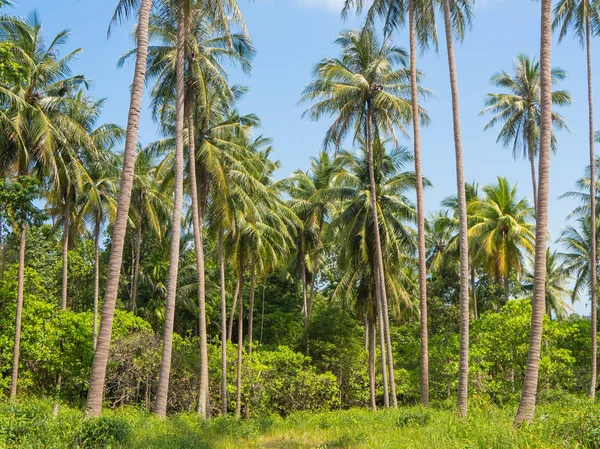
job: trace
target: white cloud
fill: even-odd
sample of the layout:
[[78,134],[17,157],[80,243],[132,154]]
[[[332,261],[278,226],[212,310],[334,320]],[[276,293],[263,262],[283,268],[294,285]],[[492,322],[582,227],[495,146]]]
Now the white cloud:
[[344,0],[297,0],[299,4],[309,7],[314,8],[324,9],[331,12],[339,13],[344,5]]

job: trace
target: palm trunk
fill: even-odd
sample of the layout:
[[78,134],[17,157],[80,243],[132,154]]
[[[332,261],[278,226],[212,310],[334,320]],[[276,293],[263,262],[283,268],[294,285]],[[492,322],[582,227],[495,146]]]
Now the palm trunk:
[[234,293],[233,303],[232,304],[232,308],[230,314],[228,326],[228,341],[232,341],[233,324],[238,301],[238,298],[240,294],[241,283],[240,280],[241,280],[238,276],[238,281],[236,284],[236,289]]
[[24,269],[25,261],[26,239],[26,226],[24,223],[21,227],[19,251],[18,281],[16,314],[15,323],[15,335],[13,351],[13,359],[11,379],[10,399],[16,400],[20,349],[21,326],[24,290]]
[[307,290],[306,269],[305,256],[303,251],[301,251],[300,258],[301,277],[302,285],[302,312],[304,316],[305,326],[307,325],[308,315],[308,309]]
[[[320,263],[320,259],[318,250],[315,255],[314,271],[313,276],[311,280],[311,284],[309,297],[308,302],[308,308],[307,319],[305,325],[307,328],[310,323],[310,318],[312,313],[312,309],[314,296],[316,285],[316,281],[319,270]],[[319,230],[317,240],[317,249],[320,250],[322,239],[323,224],[323,220],[321,218],[319,225]]]
[[372,410],[377,410],[376,401],[376,331],[375,329],[376,325],[374,319],[367,319],[368,323],[366,332],[368,336],[369,366],[369,375],[370,397],[370,405]]
[[478,319],[477,297],[476,288],[476,271],[474,265],[472,265],[471,268],[471,287],[473,306],[472,304],[473,312],[473,319],[476,320]]
[[[203,222],[200,213],[196,167],[195,141],[192,102],[191,94],[186,100],[186,112],[188,124],[189,168],[190,189],[192,200],[192,215],[196,260],[198,291],[199,326],[200,348],[200,375],[199,398],[197,410],[198,414],[203,418],[207,418],[209,401],[208,378],[208,356],[206,314],[205,271],[205,266],[203,240]],[[203,202],[207,199],[203,197]]]
[[534,145],[530,137],[528,145],[528,156],[530,164],[530,168],[532,180],[532,186],[534,205],[534,213],[537,208],[537,185],[536,178]]
[[242,376],[243,336],[243,295],[244,273],[243,261],[240,261],[239,266],[239,275],[240,292],[238,304],[238,336],[237,359],[236,384],[236,417],[241,417],[241,398]]
[[468,411],[468,378],[469,362],[468,358],[469,344],[469,292],[468,279],[469,275],[468,244],[468,230],[466,198],[460,116],[459,88],[457,78],[450,8],[450,0],[444,0],[443,4],[450,82],[451,88],[456,168],[458,209],[459,219],[460,284],[460,353],[458,391],[457,403],[460,416],[465,417]]
[[61,298],[61,310],[66,310],[67,306],[68,288],[68,256],[69,234],[69,228],[70,206],[71,201],[70,190],[70,184],[67,184],[66,191],[66,195],[64,200],[63,221],[63,237],[62,260],[62,275]]
[[251,261],[250,274],[249,302],[248,332],[248,354],[250,358],[252,354],[253,330],[253,314],[254,310],[255,288],[255,267],[256,261],[254,256]]
[[94,239],[94,285],[93,320],[93,349],[96,349],[98,325],[98,313],[99,291],[99,279],[100,275],[99,268],[99,249],[100,227],[101,221],[98,213],[95,218]]
[[97,345],[92,366],[85,413],[86,416],[99,416],[101,412],[105,377],[108,358],[114,313],[118,291],[124,244],[128,222],[128,218],[134,172],[140,115],[146,71],[148,48],[148,28],[149,18],[152,7],[152,0],[141,0],[137,33],[137,47],[135,69],[131,93],[122,172],[116,218],[113,231],[110,257],[107,276],[107,283],[102,310],[102,315]]
[[510,292],[509,289],[509,275],[507,274],[503,276],[503,282],[504,300],[504,304],[508,303],[509,299]]
[[380,283],[379,276],[376,276],[377,280],[375,289],[376,295],[377,322],[379,327],[379,335],[381,359],[382,382],[384,395],[384,407],[389,409],[389,394],[386,357],[385,336],[383,320],[382,304],[380,290]]
[[379,225],[378,208],[374,170],[372,127],[373,128],[371,102],[369,101],[367,105],[367,122],[366,137],[368,157],[371,202],[373,213],[376,261],[374,276],[374,282],[378,283],[380,287],[381,303],[383,318],[383,325],[386,342],[386,349],[388,361],[389,379],[390,390],[393,408],[397,408],[397,401],[395,385],[395,381],[393,357],[393,351],[389,326],[388,306],[386,289],[385,274]]
[[175,163],[174,206],[172,220],[169,273],[168,278],[162,355],[156,399],[154,407],[154,414],[159,417],[166,416],[172,350],[173,330],[175,314],[175,308],[179,259],[181,222],[183,201],[184,121],[185,120],[184,107],[185,88],[184,81],[185,33],[185,14],[183,6],[183,0],[180,0],[177,35],[176,78],[176,86]]
[[428,351],[428,328],[427,305],[426,266],[425,237],[425,225],[424,202],[420,148],[420,126],[418,96],[418,88],[416,58],[415,9],[414,0],[409,0],[409,29],[410,51],[410,67],[412,106],[415,174],[416,178],[417,216],[419,275],[419,292],[421,339],[421,401],[427,407],[429,403],[429,374]]
[[131,298],[129,306],[129,311],[133,313],[136,311],[137,293],[141,259],[141,243],[142,221],[144,217],[140,216],[137,223],[136,227],[134,249],[134,270],[132,282]]
[[590,194],[590,276],[592,280],[590,287],[591,313],[591,342],[592,346],[591,363],[591,373],[589,393],[590,398],[595,398],[597,378],[597,282],[596,231],[596,187],[595,164],[594,134],[592,78],[591,29],[589,14],[586,18],[586,40],[587,60],[589,123]]
[[223,416],[227,414],[227,327],[227,322],[225,274],[225,261],[223,251],[223,230],[219,229],[218,246],[220,273],[221,314],[221,407]]
[[545,300],[546,266],[546,253],[548,233],[548,207],[551,141],[552,125],[552,86],[551,63],[552,29],[552,0],[541,0],[540,78],[541,82],[541,125],[538,173],[539,177],[536,228],[536,243],[534,273],[534,291],[532,307],[532,316],[529,351],[521,399],[516,418],[516,422],[532,422],[534,418],[539,372],[539,368]]

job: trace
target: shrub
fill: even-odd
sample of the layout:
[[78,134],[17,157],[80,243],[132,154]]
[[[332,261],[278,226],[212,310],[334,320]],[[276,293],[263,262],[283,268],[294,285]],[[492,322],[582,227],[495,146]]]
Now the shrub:
[[83,421],[80,431],[79,439],[81,445],[85,448],[105,448],[115,443],[124,444],[130,439],[132,432],[131,426],[124,420],[117,417],[103,416],[98,418],[90,418]]

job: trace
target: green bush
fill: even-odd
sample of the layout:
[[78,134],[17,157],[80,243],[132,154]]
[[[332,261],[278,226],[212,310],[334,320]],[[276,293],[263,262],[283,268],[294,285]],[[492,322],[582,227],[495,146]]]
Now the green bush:
[[84,420],[80,429],[79,438],[80,444],[85,448],[106,448],[116,443],[120,444],[124,444],[131,438],[132,432],[131,426],[124,420],[117,417],[107,416],[103,416],[98,418],[89,418]]

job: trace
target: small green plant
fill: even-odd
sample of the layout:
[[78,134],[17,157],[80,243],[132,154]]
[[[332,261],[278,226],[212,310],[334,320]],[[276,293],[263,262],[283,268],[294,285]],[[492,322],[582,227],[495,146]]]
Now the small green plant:
[[130,439],[132,432],[131,426],[124,420],[120,418],[108,416],[87,419],[83,421],[80,432],[80,444],[85,448],[109,448],[114,444],[124,444]]
[[420,427],[424,426],[428,424],[430,420],[430,415],[427,411],[421,410],[408,410],[401,413],[396,420],[396,425],[399,427]]

